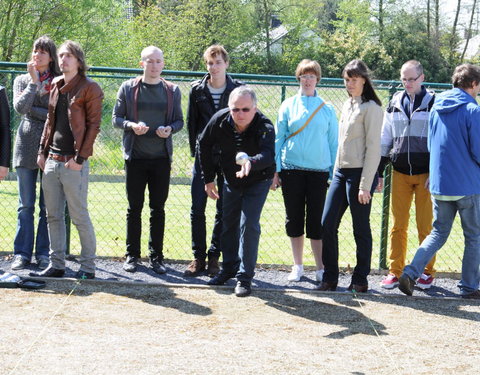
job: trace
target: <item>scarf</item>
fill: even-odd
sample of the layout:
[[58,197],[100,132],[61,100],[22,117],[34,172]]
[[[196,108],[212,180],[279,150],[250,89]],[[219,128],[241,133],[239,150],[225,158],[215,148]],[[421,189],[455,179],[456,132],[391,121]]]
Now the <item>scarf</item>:
[[39,91],[40,95],[49,94],[50,91],[52,86],[52,81],[54,77],[52,73],[50,71],[46,70],[46,71],[42,73],[39,75],[40,83],[40,87]]

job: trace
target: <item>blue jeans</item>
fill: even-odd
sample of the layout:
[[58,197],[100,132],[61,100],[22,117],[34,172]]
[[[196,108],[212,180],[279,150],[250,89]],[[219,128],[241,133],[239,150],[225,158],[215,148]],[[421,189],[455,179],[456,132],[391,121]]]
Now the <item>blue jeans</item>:
[[325,268],[323,279],[324,282],[333,283],[337,283],[339,275],[338,256],[339,258],[338,241],[338,229],[342,218],[347,208],[350,207],[355,241],[356,245],[356,256],[357,262],[352,277],[352,283],[359,285],[368,285],[367,277],[370,271],[372,248],[372,238],[369,218],[370,214],[373,197],[373,192],[379,179],[375,178],[371,189],[372,199],[368,204],[360,204],[358,198],[359,186],[362,172],[362,168],[344,168],[335,170],[334,175],[327,196],[322,220],[323,230],[323,245],[322,258]]
[[[19,255],[31,262],[35,243],[35,256],[37,260],[43,257],[48,257],[49,253],[49,244],[46,214],[44,199],[42,190],[40,188],[39,203],[39,219],[35,239],[34,215],[36,196],[36,185],[39,169],[30,169],[22,167],[16,168],[19,194],[18,214],[17,227],[14,242],[14,255]],[[40,179],[43,177],[40,172]]]
[[89,164],[86,160],[81,170],[77,171],[66,168],[64,162],[56,161],[50,158],[46,161],[42,183],[42,187],[47,211],[48,229],[50,241],[50,262],[53,268],[60,269],[65,269],[66,234],[65,215],[65,205],[67,202],[70,217],[78,231],[81,245],[80,264],[80,270],[91,273],[95,272],[96,239],[94,229],[88,211],[87,203]]
[[[198,156],[195,156],[195,160],[192,172],[191,194],[192,202],[190,215],[191,223],[192,244],[193,254],[195,259],[205,259],[207,255],[206,232],[206,220],[205,211],[208,197],[205,191],[205,184],[202,175]],[[224,178],[219,166],[216,172],[216,180],[220,197],[216,202],[216,211],[210,247],[208,251],[209,257],[219,257],[221,252],[220,247],[220,238],[222,230],[222,203]]]
[[465,197],[456,201],[444,201],[438,200],[432,197],[434,219],[432,232],[427,236],[418,249],[411,264],[406,266],[402,272],[414,280],[420,277],[426,265],[439,249],[444,245],[448,238],[457,212],[460,214],[461,223],[465,240],[465,245],[462,263],[462,276],[459,286],[462,294],[469,294],[478,290],[480,279],[480,194]]
[[238,281],[244,281],[250,283],[253,278],[258,254],[258,247],[261,230],[260,227],[260,217],[271,183],[271,179],[267,179],[245,188],[233,188],[225,181],[223,192],[223,229],[221,239],[221,243],[223,254],[223,272],[236,277]]

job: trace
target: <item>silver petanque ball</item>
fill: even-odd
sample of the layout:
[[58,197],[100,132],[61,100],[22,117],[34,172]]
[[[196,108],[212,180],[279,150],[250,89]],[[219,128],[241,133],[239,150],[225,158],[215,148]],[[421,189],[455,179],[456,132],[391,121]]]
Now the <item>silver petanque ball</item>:
[[244,165],[248,160],[249,156],[244,152],[238,152],[236,155],[236,164],[239,165]]

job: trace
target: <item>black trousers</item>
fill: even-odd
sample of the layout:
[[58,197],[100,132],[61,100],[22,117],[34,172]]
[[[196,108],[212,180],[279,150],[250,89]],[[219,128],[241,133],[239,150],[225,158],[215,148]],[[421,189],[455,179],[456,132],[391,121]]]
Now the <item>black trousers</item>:
[[150,218],[149,257],[154,260],[163,260],[163,244],[165,225],[165,212],[164,207],[168,196],[171,166],[168,158],[163,158],[159,159],[134,159],[125,161],[126,181],[126,190],[128,202],[127,221],[126,254],[135,257],[141,257],[141,233],[142,229],[141,216],[145,198],[145,189],[148,185],[149,196]]
[[310,239],[317,240],[322,239],[323,230],[322,227],[322,217],[327,190],[328,172],[321,172],[297,170],[281,170],[280,175],[282,183],[282,193],[286,210],[286,232],[289,237],[298,237],[304,235],[304,228],[306,228],[306,237]]
[[[324,231],[323,236],[323,246],[322,257],[325,268],[325,272],[323,277],[323,281],[331,283],[337,283],[339,275],[339,266],[338,262],[339,254],[339,247],[338,230],[342,217],[349,206],[352,219],[353,229],[356,248],[356,258],[357,262],[352,275],[352,283],[359,285],[368,285],[367,277],[370,272],[371,257],[372,251],[372,237],[370,225],[370,216],[372,200],[367,204],[360,204],[358,200],[359,187],[362,173],[362,168],[343,168],[335,171],[327,196],[324,209],[322,221]],[[376,176],[370,191],[373,200],[373,193],[379,179]]]

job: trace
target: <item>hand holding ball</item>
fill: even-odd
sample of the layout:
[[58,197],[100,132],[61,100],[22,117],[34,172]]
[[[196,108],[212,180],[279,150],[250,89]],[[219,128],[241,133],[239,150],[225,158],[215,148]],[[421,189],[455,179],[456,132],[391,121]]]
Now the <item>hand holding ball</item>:
[[249,160],[249,156],[244,152],[238,152],[236,155],[236,164],[239,165],[243,165]]

